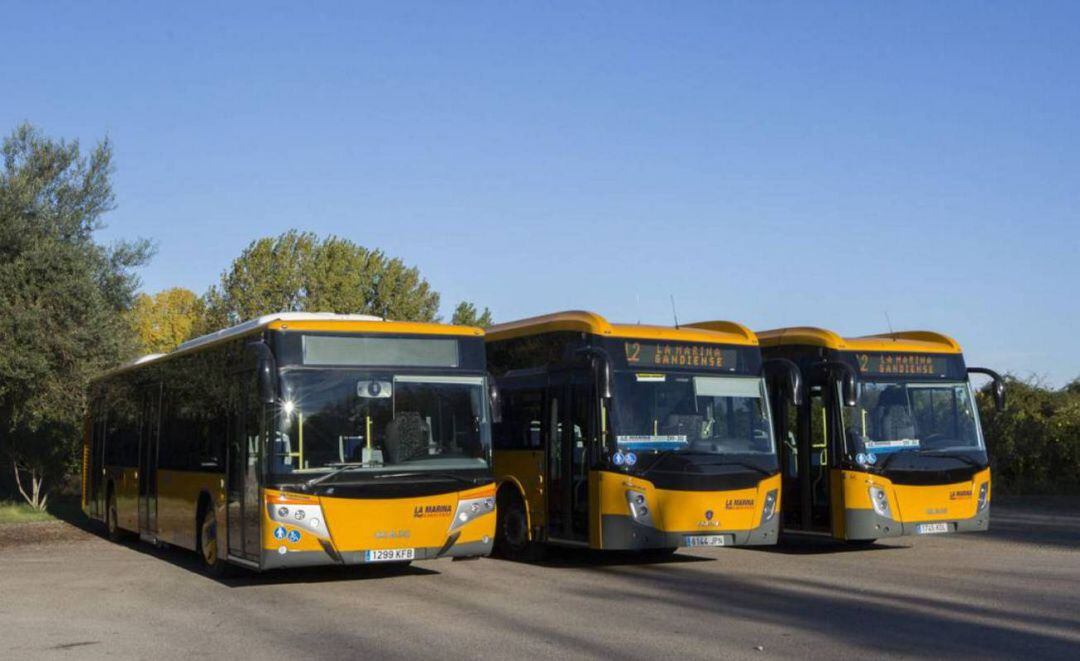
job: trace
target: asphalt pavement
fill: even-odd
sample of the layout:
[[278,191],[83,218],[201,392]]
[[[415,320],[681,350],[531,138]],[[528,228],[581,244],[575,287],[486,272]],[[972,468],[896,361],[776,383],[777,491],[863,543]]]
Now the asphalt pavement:
[[[991,533],[899,539],[856,550],[826,541],[800,541],[773,548],[686,550],[665,561],[645,563],[631,555],[560,550],[538,565],[495,560],[423,562],[400,570],[382,567],[322,568],[255,575],[247,573],[220,581],[201,575],[193,554],[135,543],[115,544],[65,523],[17,525],[42,526],[42,540],[0,546],[0,659],[113,658],[168,659],[556,658],[615,657],[631,659],[962,657],[1080,658],[1080,515],[1070,506],[1026,503],[995,507]],[[15,530],[0,525],[0,540]]]

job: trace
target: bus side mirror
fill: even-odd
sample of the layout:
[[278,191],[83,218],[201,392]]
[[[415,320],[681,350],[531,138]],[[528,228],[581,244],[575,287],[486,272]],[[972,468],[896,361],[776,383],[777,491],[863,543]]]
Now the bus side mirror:
[[828,361],[825,365],[832,377],[839,380],[840,385],[841,397],[843,401],[843,405],[847,407],[853,407],[857,405],[859,397],[860,391],[858,378],[853,368],[849,365],[845,363],[837,361]]
[[988,376],[992,379],[992,392],[996,409],[999,411],[1004,410],[1006,401],[1005,394],[1005,386],[1003,378],[996,372],[987,368],[971,367],[967,369],[968,374],[982,374]]
[[593,370],[596,376],[596,381],[600,396],[609,400],[612,396],[612,367],[611,360],[606,351],[597,347],[584,347],[575,352],[580,355],[584,355],[590,358]]
[[780,379],[784,379],[779,385],[785,390],[790,402],[795,406],[800,406],[804,400],[802,373],[798,366],[791,360],[784,358],[772,358],[763,362],[763,372],[766,379],[770,384]]
[[269,346],[260,340],[249,342],[246,346],[255,353],[257,361],[257,373],[260,401],[265,404],[274,404],[277,400],[277,371],[275,358]]
[[491,415],[491,420],[492,424],[498,424],[502,422],[502,404],[499,390],[494,377],[488,376],[489,390],[489,396]]

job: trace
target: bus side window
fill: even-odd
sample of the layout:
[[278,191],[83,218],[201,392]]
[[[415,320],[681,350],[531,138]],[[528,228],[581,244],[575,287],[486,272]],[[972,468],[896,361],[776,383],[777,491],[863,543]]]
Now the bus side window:
[[505,450],[534,450],[542,447],[540,430],[541,424],[544,393],[542,389],[522,389],[505,392],[505,397],[503,422],[498,424],[495,433],[495,448]]

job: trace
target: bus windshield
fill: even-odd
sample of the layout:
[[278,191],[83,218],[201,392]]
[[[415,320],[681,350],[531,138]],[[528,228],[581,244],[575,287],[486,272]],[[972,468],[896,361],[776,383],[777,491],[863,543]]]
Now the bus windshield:
[[907,382],[862,382],[857,406],[843,408],[844,422],[849,453],[854,454],[862,453],[868,457],[887,454],[900,451],[937,452],[982,450],[983,441],[976,408],[968,382],[943,382],[929,383]]
[[277,473],[314,472],[341,465],[353,465],[357,471],[478,469],[487,467],[490,443],[485,377],[442,374],[404,374],[381,371],[353,370],[293,369],[282,372],[284,398],[280,416],[281,424],[272,444],[272,468]]
[[625,452],[662,451],[720,454],[771,454],[775,452],[764,380],[758,377],[709,376],[680,373],[630,373],[616,372],[614,379],[612,425],[618,449]]

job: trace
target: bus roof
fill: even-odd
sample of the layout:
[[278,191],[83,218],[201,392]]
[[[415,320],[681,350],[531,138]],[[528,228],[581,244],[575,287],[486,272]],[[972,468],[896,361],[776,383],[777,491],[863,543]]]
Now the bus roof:
[[264,329],[323,332],[330,331],[350,333],[383,333],[464,336],[482,337],[485,332],[481,328],[434,323],[390,321],[373,315],[327,313],[323,312],[282,312],[262,316],[221,330],[188,340],[169,353],[159,353],[146,355],[105,372],[102,376],[111,374],[199,348],[212,345],[230,338],[245,336]]
[[762,347],[789,346],[801,345],[822,347],[845,351],[871,351],[958,354],[962,352],[960,345],[950,337],[933,331],[913,330],[845,338],[832,331],[815,327],[788,327],[757,332]]
[[696,342],[757,346],[757,337],[749,328],[733,322],[710,322],[716,326],[704,327],[682,326],[677,328],[662,326],[634,324],[612,324],[600,315],[588,311],[572,310],[523,319],[496,325],[486,330],[485,338],[489,341],[495,341],[561,331],[582,332],[601,336],[634,339]]

